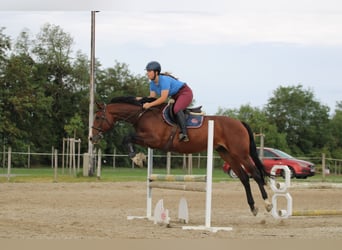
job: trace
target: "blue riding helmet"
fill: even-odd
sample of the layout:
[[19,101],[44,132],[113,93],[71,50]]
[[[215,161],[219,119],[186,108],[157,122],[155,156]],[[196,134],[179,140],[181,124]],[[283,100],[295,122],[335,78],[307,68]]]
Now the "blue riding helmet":
[[146,67],[146,70],[149,71],[157,71],[159,74],[161,71],[161,65],[156,61],[152,61],[148,63]]

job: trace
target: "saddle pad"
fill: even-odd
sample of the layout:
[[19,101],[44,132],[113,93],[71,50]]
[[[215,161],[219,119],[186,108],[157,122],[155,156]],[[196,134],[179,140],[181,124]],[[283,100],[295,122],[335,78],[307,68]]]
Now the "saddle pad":
[[[204,118],[203,115],[199,115],[190,113],[191,114],[185,114],[186,120],[186,124],[187,128],[198,128],[202,126]],[[177,125],[177,124],[171,117],[169,111],[169,106],[167,106],[163,109],[162,114],[164,121],[170,125]]]

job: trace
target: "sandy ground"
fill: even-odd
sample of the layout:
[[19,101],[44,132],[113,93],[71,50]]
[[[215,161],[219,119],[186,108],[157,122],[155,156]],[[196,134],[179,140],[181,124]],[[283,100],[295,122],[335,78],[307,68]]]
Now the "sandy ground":
[[[159,199],[164,199],[164,207],[170,210],[171,223],[169,227],[156,224],[146,219],[127,220],[127,216],[135,215],[140,216],[146,215],[146,183],[140,182],[106,183],[95,182],[91,183],[0,183],[0,239],[201,239],[205,238],[214,239],[342,239],[342,216],[293,216],[287,219],[274,219],[271,214],[265,211],[261,197],[253,181],[253,192],[256,204],[259,208],[259,213],[256,217],[252,215],[246,202],[245,194],[242,185],[238,182],[214,183],[213,188],[212,215],[212,226],[219,227],[232,227],[233,231],[220,231],[215,233],[207,231],[182,230],[183,224],[177,220],[178,210],[178,203],[181,197],[186,197],[189,206],[190,218],[189,225],[203,225],[205,220],[205,193],[157,189],[153,189],[153,207]],[[291,187],[290,192],[293,199],[293,210],[342,210],[342,192],[341,185],[300,183]],[[279,199],[278,208],[286,207]],[[273,193],[268,186],[268,192],[271,198]]]

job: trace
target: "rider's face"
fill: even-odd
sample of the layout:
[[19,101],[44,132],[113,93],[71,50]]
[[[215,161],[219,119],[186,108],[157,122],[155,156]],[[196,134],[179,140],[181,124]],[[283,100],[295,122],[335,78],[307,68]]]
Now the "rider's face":
[[154,80],[155,78],[155,73],[156,75],[155,71],[151,70],[148,70],[146,74],[147,74],[147,76],[150,80]]

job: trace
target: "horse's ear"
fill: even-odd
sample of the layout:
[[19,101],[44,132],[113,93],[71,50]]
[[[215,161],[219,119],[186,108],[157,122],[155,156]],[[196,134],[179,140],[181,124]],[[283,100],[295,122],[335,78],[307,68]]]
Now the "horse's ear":
[[103,108],[103,104],[99,103],[96,101],[95,100],[95,104],[96,104],[98,109],[102,109]]

